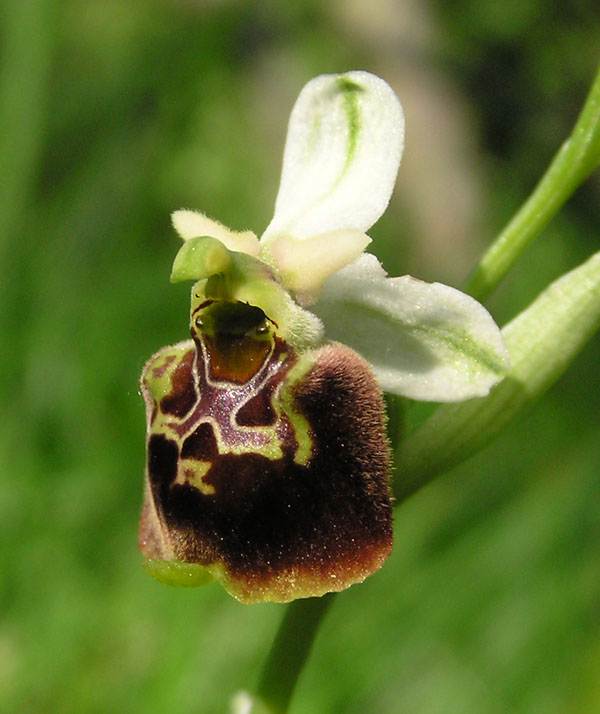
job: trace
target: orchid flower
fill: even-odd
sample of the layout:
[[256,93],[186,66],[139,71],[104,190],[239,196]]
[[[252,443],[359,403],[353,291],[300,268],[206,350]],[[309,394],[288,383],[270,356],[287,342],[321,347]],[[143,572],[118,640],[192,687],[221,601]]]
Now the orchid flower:
[[392,534],[389,483],[390,460],[382,397],[383,391],[413,399],[446,402],[485,396],[508,370],[508,355],[499,330],[489,313],[477,301],[455,289],[438,283],[428,284],[408,276],[389,278],[374,255],[364,252],[372,240],[366,233],[386,209],[394,186],[404,144],[404,120],[401,105],[389,85],[366,71],[316,77],[303,88],[291,115],[274,217],[260,239],[251,231],[236,232],[198,212],[183,210],[173,213],[173,226],[185,242],[174,260],[171,281],[192,280],[191,340],[161,350],[147,363],[141,380],[148,416],[148,468],[139,542],[150,572],[164,582],[196,585],[218,578],[229,592],[244,602],[285,601],[343,589],[378,570],[391,550]]

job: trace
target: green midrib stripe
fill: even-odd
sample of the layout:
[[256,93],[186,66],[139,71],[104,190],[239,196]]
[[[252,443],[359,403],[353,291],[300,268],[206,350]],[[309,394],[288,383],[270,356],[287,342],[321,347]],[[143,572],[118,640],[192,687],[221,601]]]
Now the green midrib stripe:
[[345,174],[353,160],[355,155],[361,128],[360,115],[358,104],[358,93],[363,91],[362,87],[346,78],[342,77],[337,80],[337,84],[344,97],[345,109],[348,126],[348,143],[346,161],[343,169],[338,180]]

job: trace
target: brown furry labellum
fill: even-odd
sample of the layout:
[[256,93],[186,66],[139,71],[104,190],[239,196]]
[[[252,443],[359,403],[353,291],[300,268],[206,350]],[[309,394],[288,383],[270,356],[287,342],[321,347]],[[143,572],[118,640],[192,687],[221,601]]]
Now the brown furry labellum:
[[264,321],[264,313],[249,316],[246,305],[242,329],[213,329],[204,329],[203,318],[193,322],[192,340],[162,349],[147,362],[142,377],[142,389],[147,405],[147,469],[145,497],[140,524],[139,544],[152,574],[164,581],[179,584],[200,584],[216,577],[233,596],[244,602],[285,601],[337,591],[363,580],[379,568],[392,550],[392,525],[389,486],[390,455],[386,437],[383,398],[368,365],[357,353],[334,342],[299,354],[277,335],[275,326]]

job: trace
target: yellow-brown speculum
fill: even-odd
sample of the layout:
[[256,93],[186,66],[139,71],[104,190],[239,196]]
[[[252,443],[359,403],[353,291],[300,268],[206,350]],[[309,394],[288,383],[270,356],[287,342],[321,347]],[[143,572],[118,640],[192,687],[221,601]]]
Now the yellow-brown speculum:
[[368,366],[356,353],[336,343],[298,352],[278,334],[278,324],[259,308],[239,301],[206,299],[201,294],[193,303],[191,321],[192,339],[161,350],[146,363],[141,383],[147,406],[148,428],[147,486],[140,527],[140,547],[153,574],[166,582],[198,584],[217,577],[231,594],[245,602],[270,601],[282,602],[345,588],[377,570],[390,552],[392,533],[388,483],[389,461],[381,395]]

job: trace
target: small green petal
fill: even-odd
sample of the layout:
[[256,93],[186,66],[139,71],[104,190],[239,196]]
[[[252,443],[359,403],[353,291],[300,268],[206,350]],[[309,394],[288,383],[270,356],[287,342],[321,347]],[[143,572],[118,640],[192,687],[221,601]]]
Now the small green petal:
[[352,262],[359,257],[371,241],[370,237],[361,231],[347,229],[320,234],[303,239],[283,234],[277,237],[270,246],[270,252],[273,257],[283,284],[294,293],[299,302],[305,305],[315,302],[325,280],[331,275]]
[[229,250],[247,253],[251,255],[258,255],[259,249],[259,243],[255,234],[251,231],[232,231],[217,221],[199,212],[182,209],[172,213],[172,225],[184,241],[201,236],[207,236],[217,239],[226,246]]

